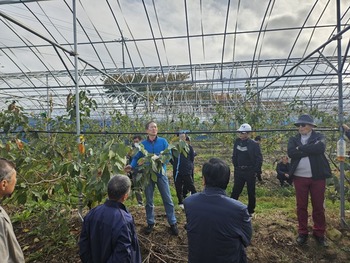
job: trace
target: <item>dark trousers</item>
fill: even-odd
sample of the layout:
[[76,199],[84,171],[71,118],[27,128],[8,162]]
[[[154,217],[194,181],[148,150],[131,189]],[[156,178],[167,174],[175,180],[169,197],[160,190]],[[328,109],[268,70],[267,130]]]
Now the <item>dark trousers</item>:
[[298,234],[308,234],[308,199],[310,193],[312,207],[313,231],[313,235],[323,237],[325,233],[326,226],[325,213],[324,203],[325,195],[326,183],[325,179],[319,180],[314,180],[311,178],[306,178],[294,176],[293,181],[295,189],[296,195],[297,210],[298,224]]
[[[190,191],[191,195],[197,192],[192,192],[188,189],[187,189],[186,185],[184,185],[183,190],[183,199],[184,199],[186,198],[188,193],[189,193]],[[194,183],[194,173],[193,171],[191,175],[192,179],[193,183]]]
[[175,187],[178,200],[178,204],[182,204],[183,202],[184,197],[183,196],[183,190],[184,188],[191,192],[191,194],[197,193],[196,192],[192,176],[190,174],[186,175],[183,175],[179,173],[176,178],[175,183]]
[[256,174],[256,178],[261,182],[262,182],[262,173],[260,172]]
[[280,182],[280,183],[281,186],[285,186],[285,182],[286,182],[290,185],[292,185],[292,179],[291,181],[290,177],[286,177],[286,176],[281,174],[277,174],[277,178]]
[[138,173],[131,173],[128,175],[131,180],[132,184],[132,191],[135,195],[136,199],[138,203],[138,204],[142,205],[143,203],[142,192],[142,188],[139,186],[137,178]]
[[254,171],[235,171],[234,174],[234,183],[231,198],[238,200],[241,193],[246,183],[247,184],[248,200],[248,211],[250,214],[254,213],[255,208],[256,204],[255,185],[256,185],[256,175]]

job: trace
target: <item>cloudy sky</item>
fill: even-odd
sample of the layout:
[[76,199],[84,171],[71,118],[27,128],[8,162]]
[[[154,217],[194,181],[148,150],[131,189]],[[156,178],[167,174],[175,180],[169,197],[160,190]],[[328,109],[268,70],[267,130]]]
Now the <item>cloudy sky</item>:
[[[328,40],[333,33],[336,22],[336,0],[300,1],[278,0],[274,1],[260,0],[241,1],[215,0],[194,0],[190,1],[172,0],[111,0],[105,1],[83,0],[77,2],[77,15],[79,22],[77,26],[78,51],[81,57],[99,68],[119,67],[123,67],[122,46],[120,42],[122,33],[127,42],[124,51],[124,59],[126,67],[158,66],[179,65],[203,63],[221,62],[223,53],[225,62],[259,59],[275,59],[304,56]],[[0,4],[0,11],[47,38],[71,50],[73,41],[73,20],[71,10],[72,0],[51,0],[22,4]],[[9,55],[9,47],[19,47],[27,45],[44,45],[36,50],[42,52],[43,58],[48,59],[54,68],[60,68],[60,61],[54,62],[55,52],[52,47],[46,47],[47,42],[22,29],[2,17],[0,28],[2,33],[0,37],[0,48]],[[34,70],[44,70],[43,65],[31,55],[33,51],[27,48],[17,48],[16,52],[18,56],[16,62],[26,65]],[[349,25],[349,2],[342,0],[341,10],[347,11],[342,22]],[[6,72],[17,71],[12,66],[8,65],[2,69]],[[333,53],[335,45],[331,45],[328,52]],[[94,50],[89,42],[95,42]],[[102,40],[109,43],[101,44]],[[344,40],[344,47],[348,43]]]

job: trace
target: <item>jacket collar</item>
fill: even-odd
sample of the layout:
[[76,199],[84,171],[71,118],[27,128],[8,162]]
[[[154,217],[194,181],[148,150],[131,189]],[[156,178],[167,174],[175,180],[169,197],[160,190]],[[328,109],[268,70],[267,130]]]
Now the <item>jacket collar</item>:
[[218,195],[216,194],[222,195],[226,195],[226,191],[224,189],[217,187],[205,186],[204,190],[204,194],[209,195]]
[[127,210],[124,204],[123,203],[108,199],[107,198],[104,204],[105,204],[105,205],[110,207],[122,209],[122,210],[127,211]]
[[147,136],[147,141],[149,141],[151,143],[155,143],[157,141],[158,137],[157,135],[154,140],[152,140],[148,137],[150,136]]

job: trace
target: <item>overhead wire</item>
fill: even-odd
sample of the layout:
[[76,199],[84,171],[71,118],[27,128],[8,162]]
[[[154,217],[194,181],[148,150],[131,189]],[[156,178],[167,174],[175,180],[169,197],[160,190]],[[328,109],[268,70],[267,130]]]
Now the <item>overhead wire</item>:
[[[320,89],[321,89],[322,84],[327,80],[328,80],[330,84],[333,79],[333,83],[337,83],[339,81],[335,78],[328,78],[329,75],[330,77],[331,72],[338,72],[338,70],[322,53],[325,48],[325,46],[323,49],[318,52],[319,53],[319,57],[317,58],[321,59],[323,58],[326,62],[326,68],[321,72],[324,72],[325,76],[325,78],[320,82],[318,87],[315,87],[315,90],[313,90],[315,94],[319,91],[320,90],[320,91],[320,93],[326,96],[334,96],[336,92],[337,94],[337,89],[334,89],[332,93],[330,94],[325,94],[326,90],[321,90]],[[320,63],[315,63],[315,64],[311,71],[310,72],[311,75],[317,67],[318,67]],[[337,50],[336,47],[333,53],[334,54],[335,54]],[[334,29],[330,36],[331,37],[335,30],[336,29]],[[327,72],[327,68],[331,68],[331,70]],[[345,84],[343,87],[344,91],[346,88]],[[310,89],[310,96],[312,96],[311,91]],[[306,75],[305,80],[307,77]],[[349,21],[348,19],[347,23]]]
[[[117,3],[122,16],[125,24],[131,37],[134,41],[133,42],[136,50],[140,59],[142,66],[145,67],[145,62],[144,64],[143,58],[140,51],[136,41],[130,28],[127,21],[125,16],[121,5],[119,0],[117,0]],[[133,61],[129,53],[130,62],[133,68],[134,69],[135,69]],[[120,33],[122,36],[122,31],[119,26],[117,27],[120,29]],[[117,20],[115,16],[115,20],[117,23]],[[154,39],[153,37],[152,39]]]
[[161,37],[162,42],[165,53],[165,57],[167,64],[168,67],[170,64],[168,59],[167,50],[165,43],[164,37],[162,31],[160,24],[160,23],[157,10],[156,8],[155,1],[153,0],[152,1],[155,17],[157,24],[159,32],[159,33]]
[[[206,62],[206,58],[205,45],[204,34],[203,17],[203,0],[200,0],[200,21],[201,35],[202,51],[204,63]],[[207,71],[205,71],[205,77],[207,80],[208,76]]]
[[[311,33],[303,54],[302,57],[304,57],[311,42],[311,40],[316,30],[317,26],[326,10],[330,2],[330,0],[328,0],[315,24],[315,26],[312,31]],[[321,58],[321,55],[319,55],[316,60],[314,65],[313,69],[311,69],[308,75],[309,75],[304,78],[301,83],[302,85],[304,82],[308,82],[308,81],[313,78],[311,76],[314,71],[319,64],[318,62]],[[310,91],[309,95],[312,99],[312,95]],[[322,53],[322,50],[320,50],[319,53]],[[285,83],[283,86],[287,85],[286,84],[286,81]],[[313,7],[311,11],[312,13],[313,9]],[[325,77],[324,81],[326,79]],[[310,105],[311,107],[313,106],[311,105]],[[306,25],[306,20],[305,23]],[[310,14],[311,16],[311,13]],[[304,30],[305,32],[305,29]],[[324,51],[324,48],[323,49]],[[315,91],[316,93],[316,90]]]
[[255,63],[254,63],[256,58],[255,57],[257,52],[258,46],[260,39],[260,35],[266,31],[263,31],[262,29],[263,27],[267,18],[267,16],[268,12],[272,10],[275,2],[275,0],[269,0],[269,2],[265,10],[265,12],[263,18],[261,22],[260,28],[258,32],[258,36],[257,37],[256,42],[252,59],[252,63],[250,71],[249,78],[253,78],[251,77],[253,76],[255,67],[254,68]]
[[186,31],[187,39],[186,37],[187,43],[187,47],[189,63],[190,67],[191,78],[192,82],[194,79],[193,70],[192,61],[191,46],[189,28],[188,12],[187,9],[187,0],[184,0],[184,7],[185,17]]
[[225,20],[224,28],[223,41],[222,45],[221,60],[220,78],[223,79],[223,65],[225,52],[226,40],[226,35],[228,24],[230,9],[230,4],[231,0],[228,0],[227,5]]
[[150,19],[146,5],[144,0],[142,0],[142,2],[144,9],[147,20],[149,27],[153,40],[153,42],[155,49],[158,60],[159,66],[160,64],[160,69],[163,77],[165,80],[165,75],[162,66],[162,62],[160,56],[160,54],[158,48],[157,42],[155,41],[155,37],[152,24],[150,20]]
[[[237,72],[236,70],[236,73],[233,72],[235,67],[234,67],[236,51],[237,37],[238,22],[240,10],[241,2],[241,0],[238,0],[237,4],[237,8],[235,24],[233,37],[232,54],[232,65],[230,73],[230,78],[232,78],[234,74],[235,76]],[[231,86],[231,81],[229,81],[228,85]]]

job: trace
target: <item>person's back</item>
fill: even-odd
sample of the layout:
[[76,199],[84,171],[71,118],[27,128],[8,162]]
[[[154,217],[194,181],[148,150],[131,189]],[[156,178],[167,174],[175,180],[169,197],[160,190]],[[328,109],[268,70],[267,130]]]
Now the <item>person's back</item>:
[[123,195],[121,199],[113,199],[113,192],[117,193],[124,182],[127,182],[128,191],[130,191],[131,183],[129,178],[121,175],[117,175],[110,180],[109,187],[109,198],[104,204],[94,208],[85,217],[79,243],[80,251],[80,255],[82,262],[97,263],[111,262],[136,263],[141,263],[141,256],[133,219],[122,202],[126,199],[129,192]]
[[[189,251],[188,258],[190,263],[207,263],[218,262],[223,263],[246,262],[245,247],[249,245],[251,239],[252,233],[251,221],[246,206],[240,202],[226,196],[225,189],[229,180],[230,175],[229,168],[223,161],[213,158],[203,166],[203,173],[205,184],[205,188],[203,192],[192,195],[186,198],[184,202],[187,221],[186,228],[188,239]],[[218,178],[218,184],[212,182],[210,178],[205,176],[208,166],[211,171],[209,172],[210,176],[216,173],[218,176],[225,175],[224,183],[220,183],[223,179]]]
[[[224,195],[223,189],[222,194],[218,194],[217,189],[206,188],[203,192],[189,196],[184,201],[186,209],[186,216],[190,219],[186,227],[188,235],[189,251],[189,262],[192,263],[218,262],[222,263],[229,262],[245,262],[240,259],[245,258],[244,245],[249,245],[249,232],[245,225],[250,224],[249,215],[245,205],[238,201]],[[246,244],[241,241],[245,240]],[[245,217],[245,221],[241,220]]]

